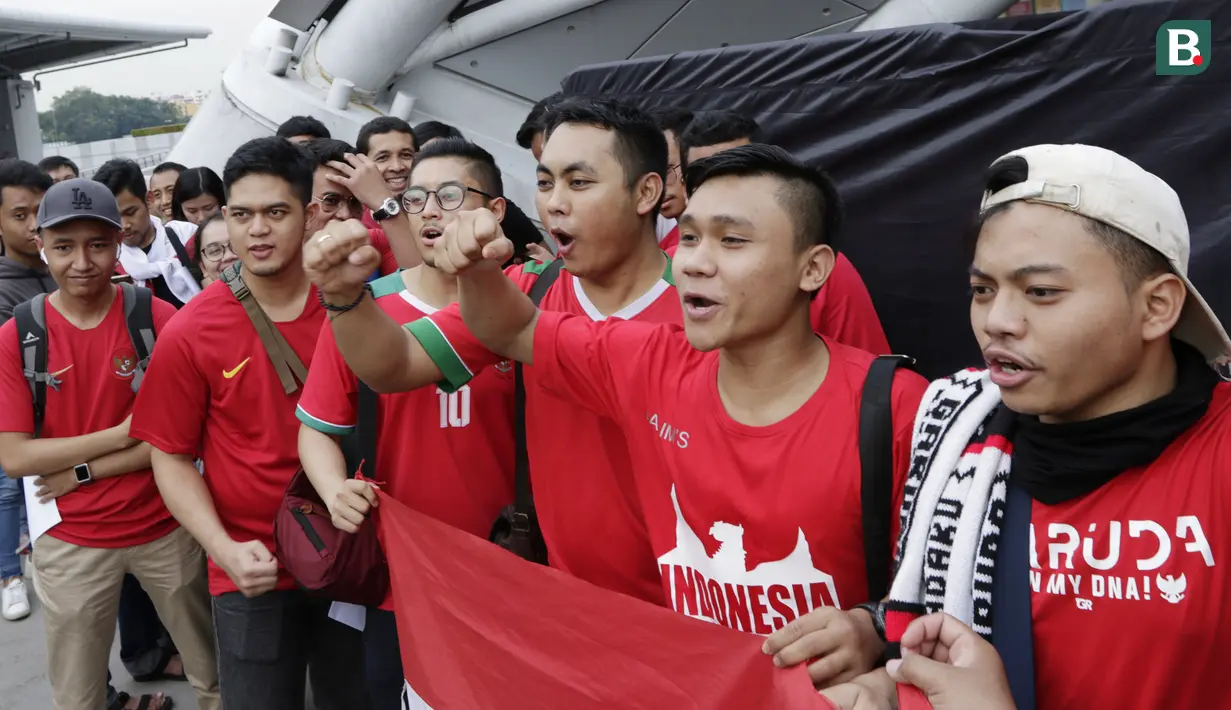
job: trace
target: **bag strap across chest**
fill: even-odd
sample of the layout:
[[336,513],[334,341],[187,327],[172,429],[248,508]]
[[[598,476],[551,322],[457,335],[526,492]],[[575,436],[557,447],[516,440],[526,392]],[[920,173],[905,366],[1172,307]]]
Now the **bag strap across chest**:
[[297,391],[300,383],[306,382],[307,369],[273,322],[263,310],[244,282],[241,273],[242,264],[238,262],[222,272],[219,276],[230,288],[234,296],[244,308],[278,376],[284,391],[288,395]]

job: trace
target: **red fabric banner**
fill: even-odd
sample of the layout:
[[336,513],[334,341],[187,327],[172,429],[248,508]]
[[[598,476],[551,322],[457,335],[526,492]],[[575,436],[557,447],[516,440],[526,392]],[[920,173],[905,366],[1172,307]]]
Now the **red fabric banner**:
[[492,544],[420,514],[382,493],[377,518],[389,563],[405,677],[421,698],[435,710],[468,710],[519,707],[570,710],[689,710],[748,710],[759,707],[780,710],[830,710],[833,706],[813,689],[805,667],[780,670],[761,652],[762,638],[682,616],[672,611],[596,587],[555,570],[529,563]]

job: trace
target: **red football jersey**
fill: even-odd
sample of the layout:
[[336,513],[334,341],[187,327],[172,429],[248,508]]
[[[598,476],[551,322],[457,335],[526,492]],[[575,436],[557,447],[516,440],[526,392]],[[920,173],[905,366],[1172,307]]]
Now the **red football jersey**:
[[[537,513],[553,566],[598,586],[660,604],[664,603],[657,568],[632,480],[628,448],[619,426],[583,408],[544,393],[538,385],[536,367],[526,367],[527,435]],[[501,359],[482,346],[465,327],[456,304],[408,326],[446,376],[442,388],[459,388],[489,365],[498,365]],[[670,279],[670,264],[665,274],[649,291],[612,317],[654,323],[682,323],[681,304]],[[539,304],[543,310],[575,314],[599,322],[605,317],[593,306],[577,278],[563,271]],[[535,262],[511,267],[506,272],[527,293],[547,264]]]
[[1219,384],[1205,417],[1181,436],[1151,465],[1123,473],[1092,493],[1056,506],[1033,504],[1030,581],[1033,589],[1034,649],[1038,707],[1053,710],[1085,710],[1091,708],[1231,708],[1221,644],[1231,633],[1227,602],[1231,589],[1224,552],[1231,535],[1224,527],[1231,495],[1227,466],[1231,458],[1231,384]]
[[[380,396],[378,408],[378,439],[375,473],[383,491],[416,510],[486,540],[501,509],[512,501],[514,460],[513,433],[513,368],[506,362],[480,372],[473,380],[450,393],[436,387]],[[330,325],[322,326],[312,368],[296,413],[302,423],[333,437],[352,433],[357,419],[358,380],[347,366],[335,342]],[[377,304],[399,323],[408,324],[438,311],[406,291],[400,272],[375,281],[372,285]]]
[[[861,520],[861,478],[858,425],[863,386],[873,355],[826,339],[831,355],[827,376],[813,396],[797,411],[771,426],[748,426],[728,416],[717,388],[720,352],[699,352],[688,343],[681,326],[619,322],[597,323],[565,314],[542,313],[535,332],[534,365],[540,386],[565,400],[619,421],[627,437],[637,482],[666,597],[678,612],[747,632],[769,634],[798,617],[824,605],[846,609],[868,600]],[[916,373],[898,371],[893,387],[894,453],[893,512],[900,508],[910,455],[913,420],[928,383]],[[886,566],[893,552],[886,548]]]
[[[45,305],[47,340],[47,371],[60,381],[59,387],[47,387],[42,439],[76,437],[114,427],[131,414],[137,397],[131,387],[137,359],[124,315],[122,290],[117,286],[114,302],[99,326],[86,330],[79,329],[63,317],[48,299]],[[173,531],[178,525],[161,500],[151,469],[147,469],[88,483],[56,500],[62,521],[46,534],[74,545],[97,548],[121,548],[146,544]],[[0,397],[6,404],[0,408],[0,431],[34,434],[33,399],[25,377],[15,318],[0,326]],[[162,352],[163,329],[177,312],[172,305],[153,297],[152,310],[157,352]]]
[[[287,396],[249,317],[226,283],[219,281],[210,285],[181,310],[162,338],[138,396],[131,427],[133,437],[144,440],[165,453],[203,457],[205,481],[225,531],[238,542],[260,540],[273,552],[273,522],[288,484],[298,468],[298,421],[294,413],[302,388]],[[302,314],[293,321],[274,324],[303,364],[310,369],[316,341],[326,317],[313,287],[307,296]],[[238,589],[225,572],[210,560],[210,592],[215,596]],[[282,570],[277,589],[294,589],[294,580]]]
[[671,255],[674,253],[679,244],[679,238],[680,230],[677,222],[659,242],[659,248]]

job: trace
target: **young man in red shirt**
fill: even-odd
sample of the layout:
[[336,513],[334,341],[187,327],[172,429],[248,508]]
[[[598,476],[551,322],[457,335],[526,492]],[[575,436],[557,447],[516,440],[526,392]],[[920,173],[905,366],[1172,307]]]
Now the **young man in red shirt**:
[[[121,216],[115,199],[104,184],[79,178],[52,185],[38,209],[39,243],[58,288],[43,300],[42,332],[25,331],[16,317],[0,328],[0,393],[7,405],[0,409],[0,465],[11,478],[38,476],[35,484],[43,501],[55,500],[61,520],[34,543],[34,566],[44,608],[53,707],[57,710],[94,710],[104,705],[107,692],[107,661],[113,641],[123,577],[131,573],[141,582],[177,645],[201,707],[220,708],[202,549],[174,520],[161,499],[150,468],[150,447],[130,435],[129,424],[142,366],[133,345],[122,290],[110,281],[121,237]],[[29,352],[45,339],[47,373],[40,373],[45,389],[44,410],[38,413],[26,371],[31,368]],[[154,298],[150,303],[153,333],[161,336],[176,309]]]
[[[653,226],[668,158],[663,134],[645,112],[613,102],[576,100],[560,105],[548,118],[548,139],[538,171],[538,207],[541,220],[560,245],[565,269],[542,297],[543,309],[575,313],[597,321],[612,317],[656,323],[680,321],[680,303],[670,283],[669,261],[657,245]],[[526,373],[528,443],[536,510],[553,566],[603,588],[664,604],[657,564],[651,550],[633,483],[627,446],[619,427],[584,409],[543,393],[529,369]],[[454,392],[482,370],[506,362],[474,341],[453,305],[401,329],[368,300],[332,322],[335,339],[348,364],[360,378],[382,392],[407,391],[426,386]],[[304,260],[330,303],[350,303],[362,286],[354,269],[371,267],[358,255],[361,266],[337,263],[340,246],[355,247],[340,231],[333,240],[310,242]],[[527,293],[548,265],[530,262],[509,268],[508,276],[518,289]],[[567,436],[561,436],[561,423],[567,423]],[[579,478],[579,469],[592,475]]]
[[[151,443],[154,473],[167,506],[208,552],[221,687],[226,710],[302,710],[307,668],[316,706],[329,710],[364,708],[368,704],[362,677],[362,643],[358,632],[328,618],[329,603],[300,592],[273,556],[273,521],[287,485],[298,467],[296,406],[301,383],[284,385],[250,318],[226,282],[213,283],[182,311],[159,342],[159,355],[147,374],[133,417],[132,437]],[[272,137],[246,142],[228,160],[223,177],[229,199],[225,213],[232,246],[240,260],[242,278],[252,297],[304,366],[309,367],[325,313],[302,267],[302,247],[308,225],[314,221],[320,206],[312,200],[313,175],[317,162],[306,148]],[[203,477],[192,463],[200,454],[203,460]]]
[[[513,448],[513,384],[511,367],[490,367],[455,392],[427,387],[404,393],[380,395],[378,410],[379,431],[375,472],[384,492],[422,512],[485,539],[502,508],[512,502]],[[378,280],[372,284],[374,303],[399,324],[408,324],[456,302],[456,280],[435,267],[435,247],[446,226],[462,211],[485,207],[501,217],[504,209],[502,177],[490,153],[460,138],[441,138],[426,146],[417,156],[402,203],[411,220],[414,245],[424,264]],[[375,496],[368,483],[348,478],[339,438],[353,433],[356,424],[359,381],[347,366],[334,341],[331,327],[322,327],[311,370],[296,412],[300,420],[299,452],[306,471],[340,529],[353,532],[368,513]],[[391,597],[378,608],[367,609],[364,631],[366,670],[374,710],[397,710],[404,679]]]
[[[510,246],[491,216],[479,211],[458,219],[446,240],[446,270],[459,272],[459,302],[468,327],[494,351],[526,363],[539,393],[619,423],[631,454],[625,487],[639,495],[667,602],[680,613],[766,636],[798,619],[821,620],[807,627],[809,654],[800,659],[827,656],[812,667],[815,682],[849,678],[869,668],[881,648],[870,623],[856,623],[857,616],[834,612],[867,600],[861,526],[858,415],[864,381],[873,357],[814,333],[808,323],[809,301],[833,268],[833,252],[827,241],[840,231],[840,203],[829,179],[770,146],[747,146],[693,167],[689,187],[698,185],[681,220],[683,234],[673,273],[684,307],[684,333],[678,325],[613,319],[596,322],[577,312],[538,310],[496,268]],[[894,380],[894,500],[899,502],[908,462],[910,423],[926,383],[907,371]],[[570,472],[579,487],[602,485],[601,472],[579,461]],[[450,337],[463,363],[473,360],[482,346]],[[547,163],[556,145],[553,132],[543,154]],[[411,368],[424,357],[412,352]]]
[[[833,338],[841,343],[860,348],[877,355],[887,354],[891,351],[868,291],[860,275],[846,256],[838,251],[832,273],[811,304],[811,321],[816,332]],[[711,111],[697,114],[684,130],[679,141],[683,167],[730,148],[766,141],[762,130],[754,120],[731,111]]]
[[[392,192],[375,162],[342,140],[326,138],[313,140],[304,144],[318,160],[313,183],[313,199],[320,207],[313,222],[308,227],[308,234],[315,233],[328,222],[364,219],[369,228],[372,243],[382,254],[379,276],[394,273],[400,264],[410,267],[419,263],[420,257],[411,244],[409,221],[403,213],[398,193]],[[393,232],[395,238],[391,240],[388,232]]]
[[[378,167],[391,195],[398,199],[406,189],[409,173],[419,146],[418,140],[410,124],[398,117],[383,116],[373,119],[360,128],[356,143],[357,153],[364,155]],[[410,268],[420,263],[418,253],[410,248],[408,240],[388,239],[383,231],[387,220],[394,217],[405,220],[405,216],[388,211],[378,212],[382,205],[365,204],[362,220],[372,233],[373,245],[383,252],[378,272],[383,276],[394,273],[400,268]],[[398,255],[390,245],[399,242],[402,253]]]
[[1120,154],[1086,145],[1038,145],[1014,151],[994,162],[987,174],[970,276],[972,326],[987,364],[932,383],[916,424],[915,467],[908,482],[900,563],[888,606],[904,615],[945,610],[997,645],[1013,683],[1021,652],[1031,653],[1034,675],[1020,678],[1013,695],[1049,710],[1144,707],[1228,707],[1225,664],[1219,649],[1231,626],[1225,606],[1231,587],[1226,565],[1226,503],[1231,494],[1225,463],[1231,459],[1231,384],[1225,382],[1231,350],[1226,331],[1186,276],[1190,234],[1180,199],[1170,186]]

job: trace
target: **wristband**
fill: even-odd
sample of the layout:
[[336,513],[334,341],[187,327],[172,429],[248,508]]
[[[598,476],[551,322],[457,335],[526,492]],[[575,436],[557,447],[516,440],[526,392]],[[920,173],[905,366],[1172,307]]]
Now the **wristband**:
[[357,298],[349,304],[341,306],[329,303],[325,299],[323,292],[318,290],[317,294],[320,305],[327,311],[332,314],[341,314],[352,310],[359,305],[370,291],[370,285],[365,284]]

